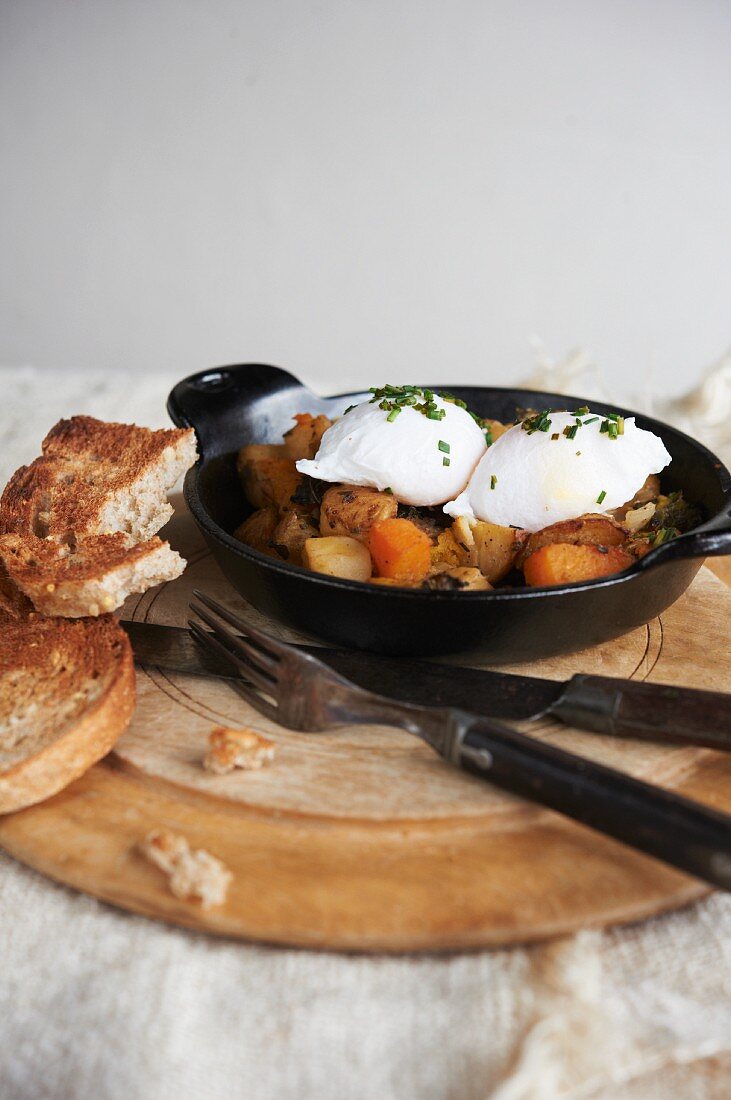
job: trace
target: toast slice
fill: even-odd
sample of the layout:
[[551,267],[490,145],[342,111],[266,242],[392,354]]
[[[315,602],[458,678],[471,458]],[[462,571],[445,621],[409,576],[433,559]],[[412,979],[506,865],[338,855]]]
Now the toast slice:
[[173,513],[166,494],[197,458],[195,436],[191,429],[150,430],[132,425],[106,423],[84,415],[60,421],[43,440],[41,457],[14,473],[0,498],[0,561],[16,585],[41,614],[71,617],[98,615],[118,608],[130,594],[177,577],[184,568],[184,560],[154,535]]
[[92,536],[72,545],[30,535],[11,534],[0,537],[0,550],[8,576],[17,587],[32,603],[36,611],[44,615],[70,617],[97,616],[119,607],[130,593],[143,592],[151,587],[179,576],[185,568],[185,562],[179,554],[156,536],[138,545],[127,535],[117,534]]
[[77,540],[84,536],[124,532],[140,543],[155,534],[173,514],[165,496],[197,458],[195,436],[192,429],[165,429],[156,431],[131,425],[103,422],[87,416],[77,416],[54,425],[42,443],[42,456],[13,475],[0,498],[0,532],[32,533],[41,538],[51,537],[64,538],[72,531]]
[[0,814],[18,810],[52,796],[79,776],[109,751],[129,723],[135,704],[135,678],[132,651],[127,635],[112,616],[77,620],[41,618],[31,611],[28,618],[13,608],[0,610]]

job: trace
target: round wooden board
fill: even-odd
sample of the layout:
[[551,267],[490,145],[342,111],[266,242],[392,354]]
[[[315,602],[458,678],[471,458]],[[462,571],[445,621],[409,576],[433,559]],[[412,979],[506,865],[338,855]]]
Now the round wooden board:
[[[685,904],[707,892],[702,885],[595,833],[453,770],[412,737],[392,729],[354,728],[327,735],[296,734],[275,727],[250,709],[230,684],[139,669],[136,718],[111,755],[62,793],[40,805],[0,819],[0,845],[17,858],[56,879],[132,911],[214,933],[273,943],[362,951],[422,951],[502,945],[551,937],[586,926],[631,921]],[[577,670],[714,688],[729,688],[727,638],[731,592],[704,568],[687,594],[659,620],[614,642],[573,656],[513,669],[563,679]],[[731,811],[731,758],[705,750],[613,741],[543,721],[529,728],[534,734]],[[137,843],[151,828],[166,825],[222,859],[235,874],[225,905],[206,910],[172,896],[161,873],[138,854]],[[220,575],[191,520],[180,507],[170,538],[190,562],[183,578],[130,602],[125,613],[137,619],[183,626],[191,589],[199,586],[244,611],[244,605]],[[275,763],[260,771],[213,776],[200,767],[209,731],[216,724],[249,725],[278,742]],[[264,621],[247,607],[251,621]]]

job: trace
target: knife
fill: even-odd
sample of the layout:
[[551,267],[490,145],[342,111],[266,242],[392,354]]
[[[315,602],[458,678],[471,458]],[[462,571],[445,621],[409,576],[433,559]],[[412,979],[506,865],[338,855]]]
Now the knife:
[[[612,736],[657,741],[667,744],[693,744],[719,750],[731,750],[731,694],[631,681],[626,679],[578,674],[566,682],[419,660],[385,657],[356,651],[308,646],[296,646],[319,657],[339,673],[364,688],[401,701],[435,706],[468,708],[472,713],[510,720],[527,720],[549,717],[575,727]],[[186,674],[210,676],[233,681],[240,677],[229,665],[198,646],[185,628],[125,620],[121,622],[131,640],[135,658],[140,665]]]

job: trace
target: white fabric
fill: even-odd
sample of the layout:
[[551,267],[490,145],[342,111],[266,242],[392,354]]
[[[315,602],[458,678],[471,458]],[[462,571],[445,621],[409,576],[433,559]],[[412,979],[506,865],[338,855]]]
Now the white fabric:
[[[623,929],[587,932],[548,945],[443,957],[358,957],[264,948],[207,938],[122,913],[50,882],[0,853],[0,1100],[372,1100],[725,1100],[731,1093],[731,899],[717,895],[682,912]],[[165,424],[164,397],[175,377],[68,376],[24,369],[0,372],[0,480],[35,455],[43,434],[59,416],[78,411],[154,425]]]

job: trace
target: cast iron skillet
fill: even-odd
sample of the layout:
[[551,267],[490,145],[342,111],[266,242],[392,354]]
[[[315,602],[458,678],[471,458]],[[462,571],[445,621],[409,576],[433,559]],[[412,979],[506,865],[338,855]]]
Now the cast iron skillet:
[[[168,399],[168,411],[175,424],[195,428],[202,457],[185,480],[185,498],[216,559],[230,582],[254,607],[288,625],[339,645],[395,655],[433,655],[459,652],[481,654],[495,663],[523,661],[578,650],[616,637],[651,620],[678,599],[691,582],[706,556],[731,553],[731,475],[712,453],[686,435],[662,423],[637,414],[637,424],[660,435],[673,458],[662,477],[664,490],[682,489],[688,500],[701,506],[705,519],[700,527],[653,550],[625,572],[600,580],[552,588],[522,588],[470,593],[408,590],[331,578],[270,558],[242,544],[230,535],[251,510],[243,496],[235,471],[235,452],[246,443],[280,443],[296,412],[339,414],[360,395],[352,393],[325,398],[313,394],[288,372],[270,365],[246,364],[199,372],[176,384]],[[480,415],[511,422],[517,407],[569,409],[589,404],[594,412],[635,414],[578,397],[499,388],[456,387],[451,383],[429,387],[454,393]]]

